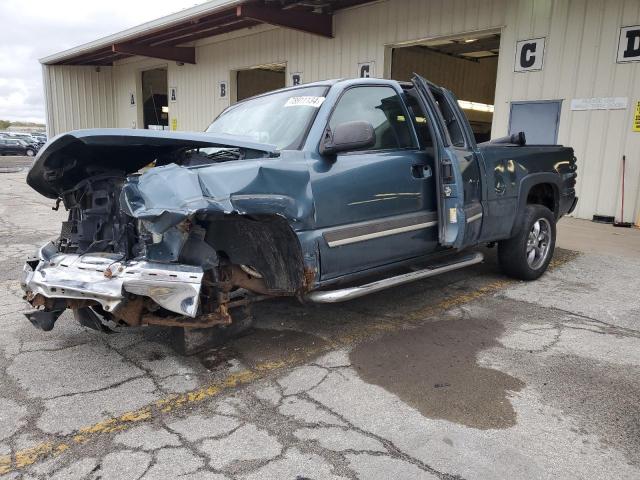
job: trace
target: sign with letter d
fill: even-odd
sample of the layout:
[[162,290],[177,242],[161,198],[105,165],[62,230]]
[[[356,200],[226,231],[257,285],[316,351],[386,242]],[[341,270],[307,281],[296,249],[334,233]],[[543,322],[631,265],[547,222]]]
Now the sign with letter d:
[[640,61],[640,25],[636,26],[621,27],[619,37],[617,57],[617,63],[638,62]]

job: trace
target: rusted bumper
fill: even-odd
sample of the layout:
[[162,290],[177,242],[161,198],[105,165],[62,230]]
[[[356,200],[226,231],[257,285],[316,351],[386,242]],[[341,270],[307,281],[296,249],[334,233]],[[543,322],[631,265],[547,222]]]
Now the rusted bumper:
[[201,267],[181,264],[167,264],[133,260],[123,261],[121,256],[103,253],[92,253],[81,255],[59,253],[53,243],[48,243],[39,250],[37,258],[27,261],[24,267],[21,285],[28,301],[39,295],[51,299],[66,299],[95,301],[107,312],[115,313],[126,304],[128,294],[149,298],[165,309],[187,317],[195,317],[198,311],[200,291],[204,272]]

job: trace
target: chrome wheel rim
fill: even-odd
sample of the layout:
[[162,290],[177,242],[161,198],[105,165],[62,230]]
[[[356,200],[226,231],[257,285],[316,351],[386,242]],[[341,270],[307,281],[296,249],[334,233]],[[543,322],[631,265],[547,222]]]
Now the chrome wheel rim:
[[528,236],[526,252],[528,265],[534,270],[540,268],[544,263],[548,257],[551,245],[551,226],[548,220],[544,218],[540,218],[534,222]]

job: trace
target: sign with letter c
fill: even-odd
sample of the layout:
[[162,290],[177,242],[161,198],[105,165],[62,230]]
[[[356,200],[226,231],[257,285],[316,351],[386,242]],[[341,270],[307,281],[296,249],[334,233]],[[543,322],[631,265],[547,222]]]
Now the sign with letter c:
[[542,70],[545,50],[545,37],[533,39],[516,41],[516,47],[514,72],[525,72]]

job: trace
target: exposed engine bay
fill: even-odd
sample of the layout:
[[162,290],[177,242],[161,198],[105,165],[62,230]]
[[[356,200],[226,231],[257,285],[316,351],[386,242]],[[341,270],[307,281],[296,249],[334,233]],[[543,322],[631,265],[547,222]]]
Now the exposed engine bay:
[[124,258],[134,257],[143,252],[142,238],[139,237],[139,231],[135,222],[121,211],[119,201],[120,192],[127,175],[123,172],[110,172],[94,176],[82,181],[72,189],[63,193],[60,198],[65,208],[69,213],[69,221],[63,222],[60,236],[56,243],[58,250],[63,253],[76,253],[81,254],[93,252],[107,252],[117,254],[122,254]]
[[[40,248],[36,258],[28,260],[24,268],[22,286],[26,293],[25,298],[36,310],[25,315],[35,326],[46,331],[52,329],[59,316],[67,309],[71,309],[76,319],[84,326],[107,332],[119,326],[157,325],[193,328],[205,328],[232,324],[234,312],[244,311],[252,302],[280,295],[297,295],[304,284],[301,254],[293,232],[284,218],[259,213],[248,214],[210,199],[213,195],[204,188],[194,167],[238,159],[247,154],[240,148],[206,150],[182,148],[153,159],[155,166],[134,171],[106,169],[98,165],[85,165],[83,174],[88,176],[71,186],[60,181],[55,169],[45,171],[44,177],[56,181],[56,209],[64,207],[69,213],[58,238]],[[60,170],[67,171],[80,164],[75,159]],[[249,154],[260,157],[253,149]]]

